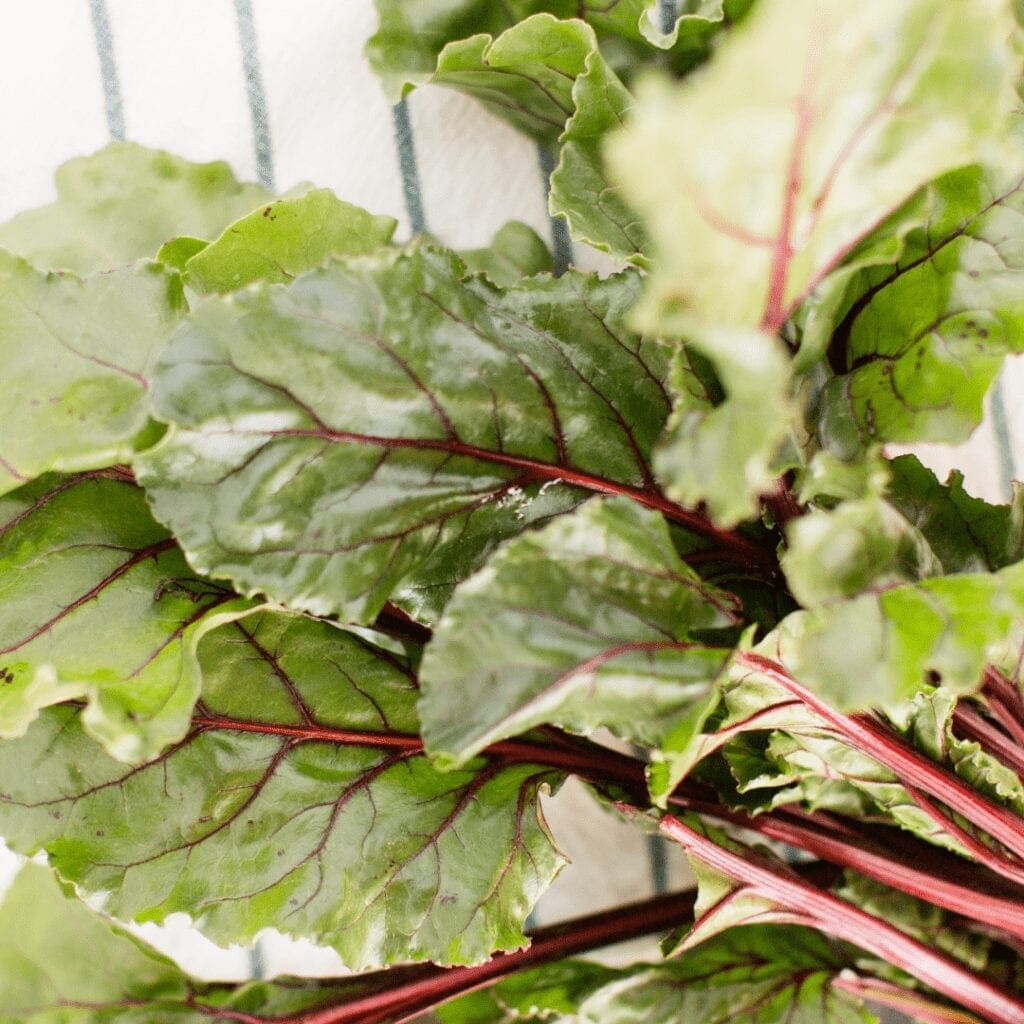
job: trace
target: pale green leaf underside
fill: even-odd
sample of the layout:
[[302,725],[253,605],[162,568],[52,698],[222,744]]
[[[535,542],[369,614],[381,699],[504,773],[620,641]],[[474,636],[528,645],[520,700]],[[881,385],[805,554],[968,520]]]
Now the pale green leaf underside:
[[261,186],[238,183],[226,162],[196,164],[163,151],[148,149],[133,143],[112,143],[91,156],[74,158],[56,171],[57,202],[20,214],[0,227],[0,245],[22,256],[41,269],[65,269],[80,274],[112,269],[155,254],[164,243],[183,234],[205,239],[217,237],[223,228],[271,197]]
[[332,263],[285,286],[260,286],[201,306],[165,352],[154,388],[156,415],[177,425],[162,443],[135,461],[158,518],[169,524],[198,570],[305,610],[369,621],[394,591],[415,612],[433,617],[454,584],[474,569],[497,541],[579,501],[579,491],[555,483],[591,470],[631,486],[650,479],[645,460],[666,418],[663,348],[624,330],[623,321],[640,285],[632,274],[599,281],[572,274],[556,280],[541,275],[505,292],[479,277],[464,280],[465,266],[451,254],[422,248],[410,254]]
[[724,40],[706,71],[674,88],[651,82],[642,90],[630,126],[610,147],[611,164],[628,200],[645,217],[659,262],[640,316],[645,325],[678,328],[690,317],[706,322],[778,329],[813,287],[873,227],[929,180],[948,170],[1002,154],[1003,117],[1011,108],[1014,65],[1007,42],[1013,19],[1002,0],[872,0],[852,6],[843,0],[765,0]]
[[49,470],[71,471],[101,467],[127,460],[144,437],[149,418],[148,379],[159,354],[182,315],[184,306],[179,279],[156,264],[141,263],[137,267],[84,278],[39,272],[23,260],[0,250],[0,360],[3,364],[6,410],[0,425],[0,495]]
[[58,883],[47,869],[28,863],[20,871],[0,904],[0,990],[3,994],[0,1024],[203,1024],[219,1018],[216,1011],[231,1011],[275,1018],[326,1005],[335,1005],[385,988],[399,980],[400,970],[331,982],[292,978],[237,984],[201,983],[185,975],[177,965],[107,918],[91,910]]
[[584,733],[605,725],[624,738],[654,745],[671,728],[700,709],[729,652],[688,642],[689,633],[727,624],[735,613],[726,596],[707,586],[677,557],[662,516],[621,499],[593,500],[575,512],[507,544],[494,555],[482,571],[458,587],[426,649],[421,669],[423,734],[430,752],[459,764],[489,744],[547,722]]
[[[563,862],[538,811],[537,791],[558,778],[545,768],[493,758],[441,775],[422,754],[416,736],[416,683],[407,663],[325,623],[263,611],[208,633],[199,646],[204,690],[188,737],[146,766],[131,770],[105,756],[79,729],[75,707],[48,709],[23,739],[0,744],[0,831],[13,848],[27,853],[44,848],[58,871],[90,892],[110,891],[107,910],[123,918],[159,920],[173,911],[186,911],[215,942],[248,942],[267,925],[335,947],[352,968],[425,958],[448,964],[482,961],[494,951],[523,945],[522,923]],[[334,740],[324,730],[345,731]]]
[[641,964],[616,971],[583,961],[568,961],[516,975],[484,993],[453,1002],[437,1012],[444,1024],[505,1024],[510,1020],[543,1020],[553,1024],[761,1024],[877,1024],[877,1018],[844,993],[831,987],[831,979],[846,965],[834,945],[810,929],[787,926],[743,927],[712,939],[680,959],[660,964]]
[[284,282],[323,263],[332,255],[358,256],[371,253],[389,243],[397,225],[395,218],[375,215],[338,199],[329,189],[313,189],[299,196],[274,200],[227,227],[220,237],[193,255],[184,265],[184,280],[188,286],[202,293],[234,291],[255,281]]
[[198,635],[220,616],[239,611],[246,604],[230,592],[194,576],[171,538],[149,515],[143,494],[127,477],[112,470],[65,477],[49,475],[0,499],[0,736],[22,736],[42,707],[84,697],[83,722],[87,731],[118,759],[135,762],[151,756],[184,734],[201,682],[193,648]]

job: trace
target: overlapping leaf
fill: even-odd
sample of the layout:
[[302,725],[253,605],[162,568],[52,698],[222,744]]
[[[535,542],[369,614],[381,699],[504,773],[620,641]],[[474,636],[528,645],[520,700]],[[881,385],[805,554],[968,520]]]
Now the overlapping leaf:
[[245,605],[229,591],[194,576],[172,539],[149,515],[142,492],[121,472],[110,470],[65,477],[47,476],[0,499],[0,736],[22,736],[41,708],[63,701],[84,698],[83,726],[117,758],[134,762],[153,755],[185,733],[201,682],[193,648],[196,639],[218,616],[236,613]]
[[[720,526],[732,526],[757,514],[760,496],[777,489],[780,472],[787,467],[784,454],[794,423],[789,363],[779,340],[760,332],[740,330],[707,330],[675,353],[671,380],[674,399],[673,412],[656,452],[655,469],[669,496],[691,506],[704,501],[711,516]],[[693,372],[693,348],[712,362],[722,393],[712,394]],[[750,416],[751,408],[757,408],[758,416]]]
[[708,42],[720,28],[744,14],[751,0],[700,0],[695,9],[682,11],[671,26],[663,25],[658,0],[517,0],[507,0],[499,5],[486,0],[376,0],[380,26],[365,48],[369,62],[381,78],[387,98],[394,103],[414,87],[430,80],[444,46],[481,34],[497,35],[536,14],[546,13],[561,19],[581,19],[598,32],[606,55],[618,69],[632,70],[645,59],[667,49],[678,55],[674,62],[683,70],[705,53]]
[[267,925],[335,947],[353,968],[425,957],[448,964],[482,961],[493,951],[523,945],[522,921],[562,863],[539,813],[537,792],[558,778],[544,768],[495,755],[448,774],[437,773],[420,751],[415,711],[416,685],[405,661],[325,623],[279,613],[259,613],[208,633],[198,648],[204,689],[189,735],[154,761],[130,770],[106,757],[80,730],[78,709],[66,705],[46,711],[23,739],[0,744],[0,830],[12,847],[26,853],[44,848],[60,873],[89,891],[110,893],[106,908],[118,917],[157,920],[174,911],[190,912],[207,935],[218,942],[249,941]]
[[69,270],[79,274],[112,269],[152,255],[167,241],[183,234],[203,239],[216,238],[224,227],[271,198],[261,186],[238,183],[225,162],[196,164],[162,151],[122,142],[113,143],[89,157],[74,158],[56,172],[58,199],[53,204],[19,214],[0,228],[0,245],[22,256],[40,269]]
[[135,462],[159,518],[170,525],[197,569],[315,613],[339,612],[349,620],[370,620],[393,592],[425,618],[436,614],[454,583],[475,569],[492,545],[539,518],[572,507],[580,493],[558,481],[603,489],[651,486],[647,458],[666,415],[664,349],[623,329],[623,319],[638,290],[637,277],[627,274],[602,281],[571,274],[555,280],[541,276],[504,292],[479,277],[464,281],[464,265],[451,254],[422,248],[409,254],[329,265],[286,286],[264,286],[203,305],[166,351],[153,393],[157,415],[177,425],[164,441]]
[[633,103],[631,95],[598,51],[594,50],[585,60],[584,67],[572,87],[574,110],[560,138],[560,159],[550,181],[549,209],[552,215],[565,217],[573,237],[608,253],[615,258],[644,263],[642,254],[646,246],[646,232],[640,220],[625,204],[618,185],[608,179],[601,148],[608,132],[619,127]]
[[0,904],[0,989],[5,997],[0,1010],[1,1024],[160,1024],[203,1024],[213,1019],[277,1019],[304,1011],[348,1004],[399,983],[417,969],[398,969],[336,981],[290,978],[230,985],[201,983],[185,975],[177,965],[110,920],[90,910],[40,866],[29,864],[22,868]]
[[303,194],[272,201],[227,227],[218,238],[191,256],[184,265],[184,279],[191,288],[203,293],[232,291],[256,281],[283,282],[324,263],[331,255],[362,255],[371,253],[389,242],[397,224],[394,218],[374,215],[339,199],[328,189],[313,189]]
[[673,89],[653,82],[642,91],[629,129],[614,140],[609,157],[628,201],[644,215],[660,262],[639,315],[645,325],[682,330],[691,320],[778,330],[816,284],[877,224],[934,176],[990,156],[1000,160],[1006,113],[1011,109],[1014,66],[1008,43],[1012,15],[1000,0],[915,0],[898,4],[875,0],[852,7],[841,0],[766,0],[725,40],[705,73]]
[[874,1024],[878,1020],[852,997],[830,986],[833,979],[850,962],[840,949],[809,929],[786,926],[743,927],[711,939],[678,961],[613,970],[582,961],[569,961],[514,976],[480,995],[465,997],[437,1011],[444,1024],[502,1024],[509,1020],[544,1020],[556,1024],[671,1024],[683,1021],[724,1024]]
[[1018,173],[1008,177],[974,167],[939,178],[919,199],[921,226],[907,234],[899,262],[869,268],[850,281],[828,354],[837,375],[829,384],[819,402],[819,433],[824,443],[846,458],[872,441],[963,441],[981,420],[983,399],[1007,353],[1024,350],[1024,254],[1019,243],[1024,202]]
[[552,258],[547,246],[537,233],[526,224],[516,221],[510,221],[501,227],[492,237],[488,245],[481,249],[462,251],[460,255],[470,273],[483,272],[496,285],[506,288],[514,287],[522,278],[553,270]]
[[894,708],[928,686],[942,684],[955,693],[970,693],[980,687],[982,669],[1024,619],[1024,563],[1018,563],[994,573],[966,573],[903,584],[790,616],[782,626],[781,647],[783,659],[796,677],[839,709]]
[[49,470],[71,471],[107,466],[129,458],[137,445],[156,439],[149,430],[148,380],[159,354],[183,313],[184,301],[179,280],[156,264],[142,263],[134,268],[80,279],[70,275],[40,273],[23,260],[0,250],[0,359],[3,363],[7,406],[0,428],[0,495]]
[[457,588],[425,653],[421,669],[423,734],[431,752],[459,764],[489,744],[547,722],[585,733],[604,724],[623,737],[652,745],[682,722],[698,723],[714,680],[728,658],[729,650],[695,643],[691,635],[728,624],[736,615],[731,598],[706,585],[676,555],[664,519],[623,499],[596,500],[539,530],[507,543],[478,574]]

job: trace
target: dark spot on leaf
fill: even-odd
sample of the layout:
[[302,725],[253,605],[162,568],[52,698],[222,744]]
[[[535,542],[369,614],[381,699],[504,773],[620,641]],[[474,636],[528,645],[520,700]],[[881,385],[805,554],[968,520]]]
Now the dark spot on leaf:
[[976,269],[971,269],[968,273],[971,278],[976,278],[980,276],[980,272]]
[[926,678],[929,683],[936,686],[942,683],[942,676],[937,670],[931,669],[926,674]]
[[99,830],[94,834],[98,837],[102,837],[101,838],[105,836],[105,832],[103,830]]
[[989,333],[988,329],[981,328],[978,333],[981,338],[986,339],[989,337]]
[[269,206],[264,208],[262,212],[262,217],[268,217],[271,213],[271,207]]

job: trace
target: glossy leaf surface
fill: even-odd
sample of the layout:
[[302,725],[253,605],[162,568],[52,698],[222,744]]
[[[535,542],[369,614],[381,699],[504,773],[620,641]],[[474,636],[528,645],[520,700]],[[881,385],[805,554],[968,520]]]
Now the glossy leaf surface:
[[149,516],[142,492],[125,475],[112,470],[67,477],[47,476],[0,499],[0,736],[22,736],[41,708],[63,701],[84,699],[83,726],[115,756],[133,762],[152,756],[185,733],[201,682],[193,644],[212,620],[210,615],[235,613],[245,606],[234,594],[193,575],[171,537]]
[[121,917],[158,921],[173,911],[187,911],[214,942],[248,942],[267,925],[335,947],[352,968],[428,958],[447,964],[483,961],[493,951],[523,945],[522,923],[536,899],[563,864],[537,808],[537,791],[559,778],[544,768],[496,755],[442,775],[422,755],[415,712],[416,686],[407,662],[334,627],[297,616],[260,612],[210,632],[198,647],[204,690],[188,735],[149,764],[131,770],[107,757],[80,730],[78,709],[66,705],[46,711],[23,739],[0,744],[0,825],[11,847],[26,853],[45,848],[55,868],[89,892],[111,892],[106,909]]
[[594,500],[572,514],[503,546],[482,571],[458,587],[426,650],[422,664],[424,737],[431,751],[459,764],[490,743],[548,722],[586,733],[604,724],[623,737],[651,745],[682,719],[699,716],[713,681],[728,657],[729,650],[704,646],[689,639],[694,632],[726,625],[735,617],[735,602],[707,585],[677,557],[662,517],[620,499]]
[[496,542],[579,500],[579,492],[556,483],[589,480],[587,470],[600,468],[603,489],[643,486],[648,479],[647,457],[665,419],[664,349],[625,330],[622,321],[639,288],[632,274],[599,281],[572,274],[556,280],[540,276],[504,292],[479,277],[464,281],[464,265],[451,254],[423,248],[410,254],[329,265],[286,286],[264,286],[202,306],[166,352],[153,393],[157,415],[178,426],[162,443],[135,463],[159,518],[171,525],[197,569],[312,612],[369,621],[399,587],[410,607],[429,615]]

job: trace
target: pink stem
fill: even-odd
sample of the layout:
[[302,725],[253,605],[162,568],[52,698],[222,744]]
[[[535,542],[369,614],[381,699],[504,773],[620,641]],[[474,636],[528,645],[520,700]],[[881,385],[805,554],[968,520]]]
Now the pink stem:
[[818,889],[796,876],[787,877],[751,854],[743,855],[724,848],[670,814],[661,820],[661,830],[699,860],[782,908],[806,919],[821,931],[857,946],[904,970],[957,1003],[982,1014],[993,1024],[1024,1024],[1024,1003],[965,968],[961,963],[934,950],[890,925],[829,893]]

